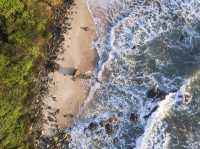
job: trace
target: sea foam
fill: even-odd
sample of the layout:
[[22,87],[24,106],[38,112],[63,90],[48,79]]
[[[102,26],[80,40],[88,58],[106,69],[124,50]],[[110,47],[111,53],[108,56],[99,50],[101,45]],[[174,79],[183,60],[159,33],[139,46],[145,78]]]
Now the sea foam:
[[[198,91],[198,80],[197,73],[200,67],[200,0],[162,0],[158,1],[130,0],[88,0],[88,6],[95,22],[97,30],[97,37],[92,44],[97,50],[99,56],[99,60],[93,75],[91,82],[91,90],[82,110],[71,129],[66,129],[66,132],[71,134],[72,139],[68,148],[86,149],[101,148],[122,148],[151,149],[186,148],[196,149],[200,147],[198,140],[200,137],[198,116],[199,114],[199,96],[196,92]],[[168,94],[164,99],[158,98],[148,98],[147,95],[148,90],[155,86]],[[152,114],[145,118],[156,106],[158,107]],[[136,115],[136,121],[131,120],[131,115]],[[91,106],[87,106],[89,102]]]

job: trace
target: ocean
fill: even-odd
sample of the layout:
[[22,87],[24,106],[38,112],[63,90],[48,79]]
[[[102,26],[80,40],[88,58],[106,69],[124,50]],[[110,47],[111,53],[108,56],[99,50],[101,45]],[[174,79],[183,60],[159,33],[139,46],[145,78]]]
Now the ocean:
[[65,131],[71,135],[71,141],[65,146],[75,149],[200,149],[200,0],[88,0],[87,3],[96,25],[97,36],[94,40],[92,45],[98,51],[98,62],[92,76],[90,92],[80,113],[76,118],[72,127]]

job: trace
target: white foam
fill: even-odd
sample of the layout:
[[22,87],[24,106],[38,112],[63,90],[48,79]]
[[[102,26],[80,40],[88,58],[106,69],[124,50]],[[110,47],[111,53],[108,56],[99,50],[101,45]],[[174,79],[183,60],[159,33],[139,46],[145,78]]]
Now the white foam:
[[[168,92],[174,89],[180,89],[180,94],[184,93],[185,80],[184,75],[180,76],[169,76],[160,70],[167,66],[175,64],[169,60],[168,61],[163,57],[157,57],[156,53],[151,53],[149,46],[153,45],[157,38],[166,38],[163,44],[168,44],[169,48],[175,48],[182,51],[181,46],[191,48],[193,37],[199,36],[200,34],[191,27],[194,21],[200,18],[200,0],[160,0],[160,4],[156,2],[151,1],[149,5],[145,5],[143,0],[88,0],[88,5],[91,12],[97,28],[97,38],[94,42],[100,58],[97,69],[94,73],[92,83],[92,87],[84,104],[83,109],[95,96],[96,100],[96,105],[87,111],[84,115],[80,115],[80,119],[76,121],[76,124],[70,132],[72,135],[72,144],[77,148],[95,148],[95,145],[100,148],[127,148],[128,145],[134,146],[134,143],[137,149],[166,149],[170,147],[171,141],[171,134],[165,132],[169,124],[163,120],[175,111],[188,111],[188,105],[182,102],[179,93],[170,93],[162,102],[147,99],[146,92],[149,86],[153,84],[157,85]],[[114,114],[119,120],[118,129],[111,136],[107,135],[103,128],[97,128],[103,131],[98,134],[92,134],[89,136],[84,135],[84,129],[92,120],[98,122],[103,119],[107,119]],[[170,41],[166,36],[171,32],[177,29],[187,32],[189,37],[184,39],[184,43],[178,42],[174,44],[175,40]],[[139,122],[135,124],[130,123],[129,118],[131,112],[139,114]],[[155,59],[156,67],[160,68],[156,72],[152,72],[148,62],[148,58]],[[150,112],[152,108],[158,104],[159,108],[150,117],[147,122],[143,117]],[[103,73],[105,68],[112,72],[107,82],[103,80]],[[145,133],[139,132],[130,134],[129,130],[142,128],[145,127]],[[117,147],[112,141],[116,136],[120,139]],[[122,112],[123,116],[116,116]],[[177,68],[177,71],[181,71],[181,68]],[[138,139],[139,134],[140,135],[143,135]],[[136,138],[138,143],[135,144]],[[162,11],[160,11],[159,4]],[[125,137],[127,134],[129,138]]]

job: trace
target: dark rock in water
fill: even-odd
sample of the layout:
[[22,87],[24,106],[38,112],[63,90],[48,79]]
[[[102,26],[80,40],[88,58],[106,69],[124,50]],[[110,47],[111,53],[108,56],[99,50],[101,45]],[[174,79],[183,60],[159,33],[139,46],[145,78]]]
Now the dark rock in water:
[[131,49],[135,49],[136,48],[135,44]]
[[147,97],[150,98],[157,98],[164,99],[165,97],[168,93],[162,90],[161,90],[158,88],[154,86],[155,87],[153,87],[147,91]]
[[70,134],[65,134],[64,137],[65,140],[70,141],[72,140],[72,138]]
[[191,102],[192,98],[192,96],[190,94],[186,93],[185,92],[184,99],[184,103],[189,104]]
[[92,132],[92,131],[96,130],[98,127],[99,126],[98,123],[94,122],[92,122],[87,126],[89,127],[84,128],[84,132],[88,138],[91,134]]
[[180,37],[180,41],[183,41],[184,39],[184,35],[181,35]]
[[105,126],[106,133],[110,135],[111,134],[113,133],[113,129],[111,124],[107,123]]
[[135,122],[139,121],[138,120],[138,114],[134,113],[131,113],[130,117],[130,121]]
[[110,70],[109,69],[105,67],[103,72],[102,75],[102,80],[106,81],[110,78],[111,74]]
[[123,116],[123,112],[119,112],[117,115],[119,116],[117,117],[122,117]]
[[62,148],[69,149],[69,145],[72,140],[71,135],[67,133],[68,134],[63,134],[62,139],[62,143],[61,144],[65,146],[60,148]]
[[104,127],[107,123],[112,124],[116,124],[118,122],[118,118],[114,116],[111,117],[106,120],[101,120],[99,123],[101,127]]
[[156,93],[157,95],[155,87],[152,88],[147,91],[147,96],[148,98],[152,98],[156,97]]
[[113,116],[111,117],[106,120],[101,120],[99,123],[100,126],[105,128],[107,134],[109,135],[113,133],[113,129],[117,128],[119,126],[116,125],[118,121],[119,121],[117,117]]
[[174,15],[172,19],[174,20],[172,21],[175,21],[179,18],[178,15]]
[[84,133],[87,137],[91,136],[92,132],[90,129],[86,128],[84,128]]
[[64,144],[64,148],[69,149],[69,146],[70,142],[69,141],[65,141]]
[[96,122],[91,122],[88,127],[88,129],[90,129],[92,131],[96,129],[97,129],[98,125]]
[[165,99],[165,97],[166,97],[168,93],[159,89],[157,89],[157,96],[156,97],[158,98]]
[[118,119],[117,118],[113,116],[114,117],[110,117],[107,121],[110,123],[114,123],[118,121]]
[[103,120],[99,122],[100,126],[103,127],[104,127],[105,123]]
[[117,137],[113,139],[113,143],[116,144],[120,141],[119,140]]
[[144,116],[145,119],[149,118],[152,114],[152,113],[156,111],[159,106],[157,104],[151,111],[150,113]]
[[169,93],[175,93],[179,90],[175,89],[173,89],[169,91],[171,92]]

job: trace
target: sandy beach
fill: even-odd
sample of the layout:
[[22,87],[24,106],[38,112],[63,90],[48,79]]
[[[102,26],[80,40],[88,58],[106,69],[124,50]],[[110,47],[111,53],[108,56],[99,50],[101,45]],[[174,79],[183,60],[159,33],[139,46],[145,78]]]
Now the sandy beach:
[[96,51],[91,48],[91,43],[95,36],[95,26],[91,16],[87,7],[86,0],[75,0],[75,4],[71,11],[70,22],[72,28],[64,35],[65,39],[63,45],[64,52],[58,56],[56,63],[59,64],[59,70],[49,74],[49,76],[52,80],[49,86],[49,93],[45,99],[45,106],[43,111],[44,117],[45,122],[42,131],[44,135],[52,135],[56,128],[64,128],[68,127],[72,124],[74,116],[79,112],[80,107],[83,103],[87,96],[89,90],[88,81],[87,79],[76,78],[75,80],[72,80],[72,77],[64,72],[69,68],[76,68],[79,73],[88,73],[92,71],[94,67],[95,63]]

